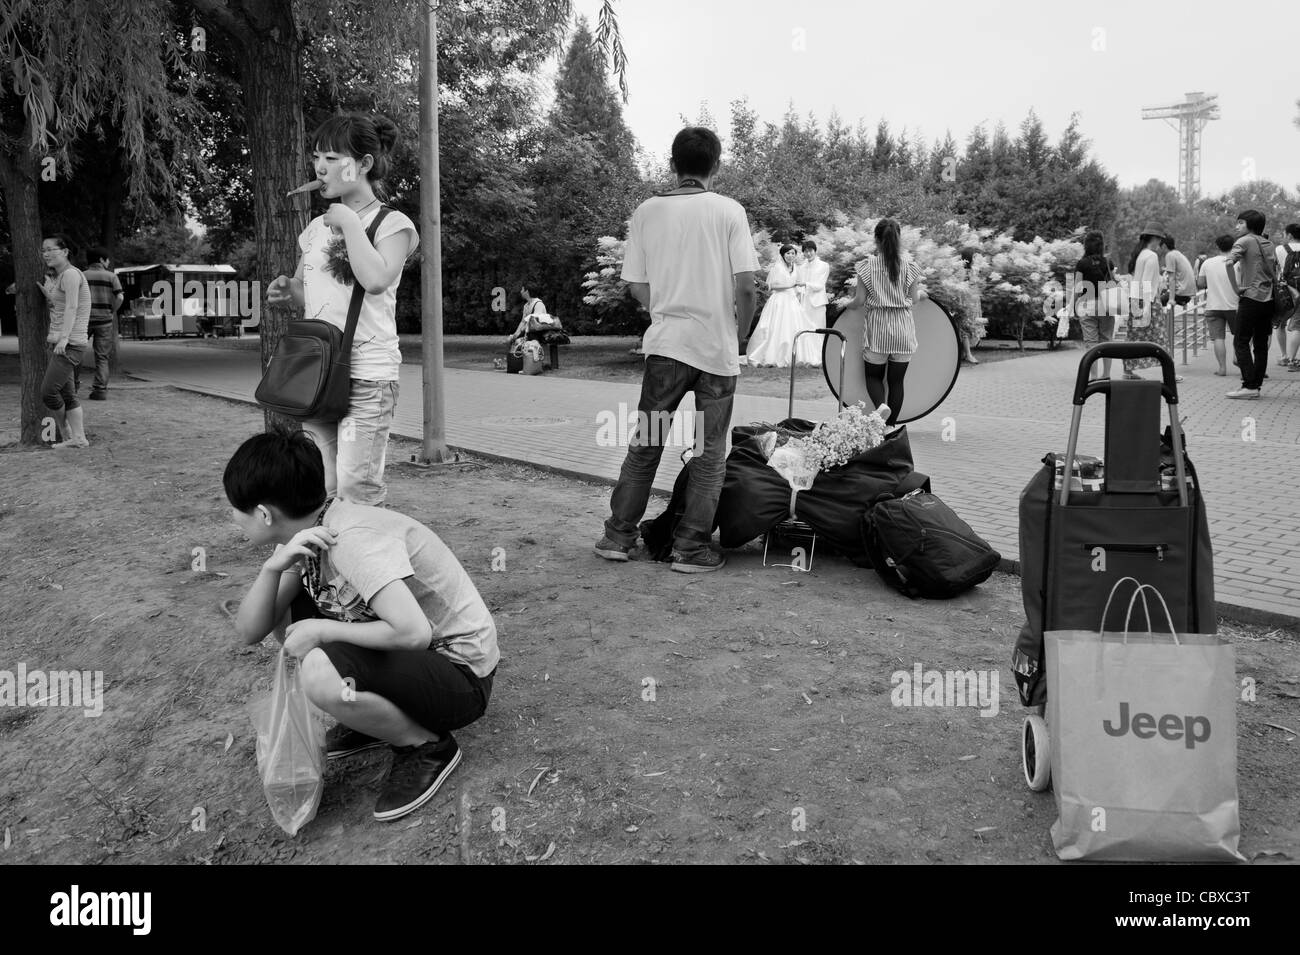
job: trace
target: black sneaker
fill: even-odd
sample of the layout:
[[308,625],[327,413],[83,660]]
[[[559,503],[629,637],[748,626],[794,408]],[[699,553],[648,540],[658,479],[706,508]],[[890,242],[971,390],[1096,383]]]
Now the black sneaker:
[[461,752],[453,737],[448,733],[441,741],[410,747],[393,747],[393,762],[385,779],[373,813],[375,819],[382,821],[393,821],[413,812],[433,797],[443,782],[461,761]]
[[715,551],[710,548],[705,549],[685,555],[673,550],[671,570],[683,573],[701,573],[715,571],[726,565],[726,558],[724,554]]
[[631,548],[617,543],[607,536],[603,536],[594,547],[594,553],[608,560],[623,562],[628,561]]
[[342,724],[337,724],[326,733],[326,754],[328,759],[338,759],[372,749],[388,745],[383,741],[354,730]]
[[107,400],[107,395],[102,392],[93,392],[88,395],[88,400],[103,401]]

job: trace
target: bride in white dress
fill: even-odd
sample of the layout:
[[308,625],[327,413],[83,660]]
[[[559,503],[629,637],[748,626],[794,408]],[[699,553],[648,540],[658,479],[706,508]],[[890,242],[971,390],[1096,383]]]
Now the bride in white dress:
[[[780,257],[772,263],[767,275],[767,284],[771,293],[764,307],[758,325],[750,339],[746,352],[746,363],[751,366],[789,367],[796,333],[814,327],[807,316],[799,298],[800,287],[796,275],[797,248],[793,245],[785,244],[780,247]],[[819,336],[804,336],[798,340],[797,365],[821,366],[822,340]]]

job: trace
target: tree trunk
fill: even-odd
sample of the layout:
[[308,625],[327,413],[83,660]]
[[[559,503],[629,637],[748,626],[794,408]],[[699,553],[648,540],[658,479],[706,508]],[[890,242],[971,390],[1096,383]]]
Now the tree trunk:
[[[307,201],[286,198],[286,194],[306,178],[305,135],[302,107],[303,87],[301,45],[293,24],[291,7],[286,1],[284,22],[279,28],[249,31],[250,46],[245,52],[242,74],[247,132],[254,183],[254,214],[258,272],[261,277],[263,305],[260,329],[262,368],[266,367],[290,319],[300,317],[290,308],[265,306],[265,288],[279,274],[294,276],[299,256],[297,237],[307,224]],[[265,411],[266,430],[279,428],[298,429],[300,423]]]
[[[268,306],[265,300],[266,287],[278,274],[294,275],[299,255],[296,239],[307,223],[305,200],[285,198],[307,176],[303,108],[302,40],[295,24],[292,0],[190,0],[194,10],[229,38],[238,56],[253,179],[256,267],[261,285],[261,361],[264,369],[293,315],[293,308]],[[266,412],[264,416],[266,430],[300,428],[298,421]]]
[[[48,413],[40,399],[39,388],[46,369],[45,341],[48,330],[48,306],[37,286],[43,278],[44,269],[39,250],[43,239],[37,194],[38,170],[37,157],[23,147],[16,156],[0,149],[0,189],[3,189],[11,236],[15,274],[17,319],[21,376],[21,444],[36,445],[41,443],[42,421]],[[26,129],[11,141],[24,144],[28,138]]]
[[[116,264],[115,249],[119,221],[127,192],[127,173],[125,152],[119,145],[113,151],[112,167],[104,197],[99,241],[110,253],[110,265]],[[110,376],[121,376],[118,327],[119,321],[118,313],[114,313],[109,361]],[[112,135],[116,138],[118,134],[114,125]]]

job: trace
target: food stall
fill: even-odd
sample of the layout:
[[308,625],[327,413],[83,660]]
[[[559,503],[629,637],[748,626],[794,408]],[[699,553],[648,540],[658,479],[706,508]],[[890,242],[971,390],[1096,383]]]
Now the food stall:
[[[122,284],[124,299],[130,304],[123,319],[123,333],[132,332],[139,338],[156,338],[168,336],[200,335],[210,331],[216,334],[236,334],[257,326],[256,310],[245,307],[251,305],[240,301],[241,284],[235,280],[236,270],[228,264],[152,264],[122,267],[115,270]],[[245,313],[254,311],[251,320]]]

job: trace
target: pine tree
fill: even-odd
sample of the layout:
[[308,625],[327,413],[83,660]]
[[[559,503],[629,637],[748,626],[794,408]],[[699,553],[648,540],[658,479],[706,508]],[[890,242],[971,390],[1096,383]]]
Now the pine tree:
[[591,318],[589,307],[582,305],[584,273],[592,266],[599,236],[621,234],[624,223],[646,191],[635,160],[636,141],[623,121],[621,104],[606,80],[606,62],[584,19],[579,19],[557,78],[555,104],[538,139],[539,151],[529,175],[538,227],[528,256],[531,275],[524,280],[540,290],[550,312],[570,319],[569,329],[576,330],[573,318]]
[[580,18],[557,79],[555,104],[549,121],[556,130],[567,134],[592,137],[601,155],[617,170],[634,166],[635,140],[623,121],[621,104],[606,79],[607,67],[605,57],[594,41],[585,18]]

